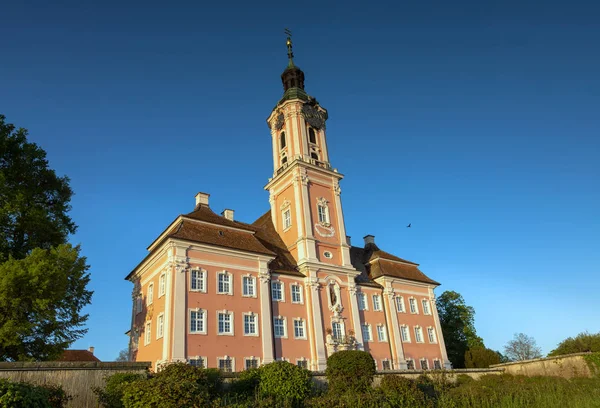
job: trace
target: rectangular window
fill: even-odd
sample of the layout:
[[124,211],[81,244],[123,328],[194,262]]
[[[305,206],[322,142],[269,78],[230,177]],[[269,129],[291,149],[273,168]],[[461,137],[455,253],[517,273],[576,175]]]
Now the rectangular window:
[[334,339],[338,339],[340,340],[343,338],[344,334],[342,326],[343,325],[339,322],[333,322],[332,325],[332,335]]
[[244,334],[247,335],[257,335],[257,315],[253,314],[247,314],[245,315],[244,316]]
[[410,335],[409,330],[407,326],[401,326],[400,328],[402,340],[404,342],[410,342]]
[[427,315],[430,315],[431,313],[429,305],[429,301],[425,299],[422,300],[423,313]]
[[369,342],[373,340],[372,339],[371,326],[369,325],[363,324],[362,327],[363,341]]
[[388,360],[383,360],[382,363],[382,369],[385,370],[391,370],[391,362]]
[[286,337],[285,328],[285,319],[276,317],[275,319],[274,317],[274,334],[276,338],[281,338]]
[[302,303],[302,297],[301,286],[295,284],[291,286],[292,303]]
[[308,361],[306,360],[297,360],[296,365],[301,368],[308,369]]
[[258,359],[254,358],[248,358],[246,359],[245,360],[245,370],[258,368]]
[[157,339],[162,338],[164,335],[164,316],[162,313],[158,315],[157,322]]
[[146,345],[150,344],[151,340],[151,322],[147,322],[145,328],[145,345]]
[[376,311],[381,311],[381,305],[380,296],[378,295],[374,295],[372,296],[373,304],[373,310]]
[[232,317],[232,313],[226,312],[219,312],[218,315],[218,334],[227,334],[231,335],[233,334]]
[[203,358],[199,357],[199,358],[190,359],[189,362],[190,365],[199,368],[206,368],[206,366]]
[[159,297],[165,295],[166,289],[166,275],[164,274],[162,274],[159,279]]
[[358,293],[358,304],[359,310],[368,310],[367,303],[367,298],[366,294],[362,293]]
[[147,305],[151,305],[153,302],[153,292],[154,284],[152,283],[150,283],[147,290]]
[[320,223],[327,223],[326,211],[327,211],[326,207],[322,205],[318,205],[318,218]]
[[416,369],[415,368],[415,365],[414,360],[410,359],[405,360],[407,361],[407,369],[412,370]]
[[295,338],[305,338],[305,332],[304,321],[302,320],[298,319],[294,320],[294,334]]
[[387,340],[387,334],[384,326],[379,325],[378,327],[377,325],[378,339],[381,342],[386,342]]
[[205,326],[205,310],[190,310],[190,333],[205,333],[206,331]]
[[291,219],[291,212],[289,208],[287,208],[287,209],[283,211],[283,218],[282,216],[283,222],[283,229],[285,230],[291,227],[292,224]]
[[405,307],[404,300],[402,296],[400,296],[396,297],[397,312],[401,313],[405,313]]
[[419,327],[415,327],[415,338],[417,343],[421,343],[423,342],[422,329]]
[[436,370],[440,370],[442,369],[440,360],[434,360],[434,369]]
[[411,313],[416,314],[418,313],[418,311],[416,299],[412,298],[409,299],[410,311]]
[[437,341],[434,329],[431,327],[427,328],[427,330],[430,344],[431,343],[437,343]]
[[243,296],[252,297],[256,296],[255,283],[255,278],[247,276],[243,276]]
[[139,294],[138,296],[137,294],[135,306],[136,308],[136,314],[138,314],[142,312],[143,306],[143,299],[141,294]]
[[271,283],[272,297],[273,301],[283,301],[283,283],[278,281],[274,281]]
[[421,359],[420,361],[420,365],[422,370],[428,370],[428,360],[425,359]]
[[218,368],[223,372],[231,372],[233,371],[233,367],[232,360],[231,358],[219,358],[218,361]]
[[231,292],[231,275],[225,272],[218,274],[218,293],[223,294],[230,294]]
[[205,292],[206,290],[205,276],[206,276],[205,272],[200,270],[192,270],[191,272],[190,283],[190,290],[192,291],[196,291]]

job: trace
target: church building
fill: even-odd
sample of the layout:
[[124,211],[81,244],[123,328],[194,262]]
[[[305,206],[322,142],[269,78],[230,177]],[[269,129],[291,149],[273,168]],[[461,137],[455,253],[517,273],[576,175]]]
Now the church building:
[[289,62],[281,77],[285,93],[267,119],[271,137],[274,172],[265,187],[269,194],[269,210],[252,223],[235,220],[234,210],[226,209],[217,215],[210,206],[209,194],[198,192],[192,212],[178,216],[148,247],[149,254],[125,278],[134,284],[130,337],[130,356],[133,361],[150,361],[154,370],[167,363],[181,361],[198,366],[231,371],[239,371],[281,359],[317,372],[325,370],[327,357],[339,350],[357,349],[371,352],[378,370],[450,369],[435,302],[434,289],[440,284],[420,271],[418,264],[398,257],[379,248],[373,235],[364,236],[364,245],[353,246],[346,234],[340,186],[343,175],[331,166],[329,155],[326,132],[327,110],[305,91],[303,71],[294,64],[290,37],[287,41]]

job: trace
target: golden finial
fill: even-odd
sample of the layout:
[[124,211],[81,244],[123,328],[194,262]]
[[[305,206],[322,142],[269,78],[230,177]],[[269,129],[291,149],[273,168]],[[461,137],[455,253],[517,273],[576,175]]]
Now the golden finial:
[[288,56],[290,65],[293,65],[293,59],[292,42],[291,35],[292,37],[292,32],[287,28],[286,27],[284,31],[287,36],[286,44],[287,46],[288,52]]

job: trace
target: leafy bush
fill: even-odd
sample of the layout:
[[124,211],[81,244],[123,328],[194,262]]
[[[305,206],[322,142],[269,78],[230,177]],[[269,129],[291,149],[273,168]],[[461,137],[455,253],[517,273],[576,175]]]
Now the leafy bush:
[[258,388],[261,378],[260,374],[261,370],[257,368],[253,368],[241,372],[236,380],[232,384],[229,391],[232,397],[238,400],[241,399],[246,399],[250,398],[254,396]]
[[372,389],[372,388],[363,393],[353,392],[348,392],[341,394],[337,394],[329,393],[323,396],[311,398],[307,400],[305,406],[311,408],[356,408],[354,407],[367,408],[396,407],[396,405],[390,405],[387,401],[386,396],[382,390],[378,388]]
[[586,332],[578,334],[575,338],[570,337],[562,341],[557,347],[557,348],[551,351],[548,356],[556,356],[574,353],[585,352],[600,352],[600,333],[592,334]]
[[423,391],[418,387],[416,382],[407,378],[395,375],[387,375],[382,379],[380,387],[386,397],[388,404],[395,407],[429,407],[430,405]]
[[0,408],[63,408],[70,399],[61,387],[53,385],[38,386],[22,382],[12,382],[5,379],[0,379]]
[[144,376],[146,375],[133,373],[116,373],[106,377],[104,388],[99,388],[97,387],[93,388],[93,392],[97,395],[98,403],[105,408],[122,408],[123,406],[122,400],[124,389],[133,382],[142,380],[148,377]]
[[305,399],[310,395],[312,384],[311,376],[309,371],[305,369],[284,361],[279,361],[262,366],[258,369],[260,378],[259,385],[259,395],[263,398],[271,398],[276,402],[276,406],[300,406]]
[[491,365],[496,364],[500,364],[500,355],[496,351],[483,347],[476,347],[468,350],[465,354],[465,364],[466,368],[487,368]]
[[340,351],[333,354],[328,358],[327,363],[326,374],[328,381],[330,393],[344,393],[348,391],[363,393],[370,389],[376,369],[374,361],[370,353],[358,350],[349,350],[345,351]]
[[147,380],[135,381],[124,388],[122,401],[124,408],[144,408],[148,407],[173,408],[199,407],[210,405],[210,401],[216,397],[220,389],[221,380],[216,369],[200,369],[184,363],[174,363],[168,365],[162,370]]

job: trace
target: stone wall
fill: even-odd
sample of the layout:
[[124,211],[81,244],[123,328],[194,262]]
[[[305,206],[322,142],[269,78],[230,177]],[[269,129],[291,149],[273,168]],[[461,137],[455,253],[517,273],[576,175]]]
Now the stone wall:
[[490,367],[502,369],[508,374],[531,376],[557,376],[565,378],[582,377],[591,377],[592,374],[588,365],[584,358],[588,353],[577,353],[567,355],[529,360],[494,365]]
[[18,362],[14,363],[0,362],[0,377],[14,381],[22,381],[38,385],[51,384],[60,385],[73,399],[70,403],[69,407],[94,408],[98,406],[96,397],[93,393],[92,387],[103,387],[105,377],[112,374],[122,372],[132,372],[146,374],[151,364],[147,362]]

